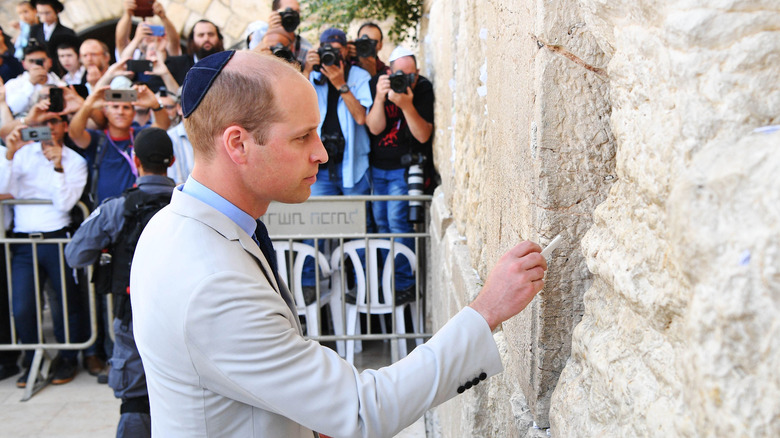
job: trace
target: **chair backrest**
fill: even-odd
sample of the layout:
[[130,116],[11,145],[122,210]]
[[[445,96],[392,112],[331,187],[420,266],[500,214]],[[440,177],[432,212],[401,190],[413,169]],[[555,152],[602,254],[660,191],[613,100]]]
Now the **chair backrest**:
[[[303,295],[301,282],[304,262],[309,257],[314,258],[316,252],[319,263],[319,271],[321,276],[329,277],[331,273],[330,265],[325,255],[318,251],[314,247],[299,242],[279,241],[272,241],[276,255],[279,275],[293,294],[299,315],[304,313],[306,307]],[[288,269],[292,263],[292,270]],[[322,289],[321,294],[327,292]],[[292,287],[289,285],[292,281]]]
[[[414,273],[416,266],[416,256],[410,248],[399,242],[386,239],[362,239],[348,242],[334,250],[331,256],[331,264],[335,278],[340,276],[343,270],[342,261],[342,251],[344,255],[344,262],[347,258],[352,262],[355,272],[356,294],[356,304],[361,312],[380,313],[391,313],[394,306],[391,284],[394,271],[392,267],[394,258],[400,255],[407,258]],[[379,268],[383,250],[389,254],[392,246],[394,257],[385,257],[381,272]],[[382,286],[380,299],[379,276],[382,271]],[[364,250],[365,268],[360,253],[360,250]],[[333,293],[342,293],[338,289]],[[342,284],[339,280],[336,284]]]

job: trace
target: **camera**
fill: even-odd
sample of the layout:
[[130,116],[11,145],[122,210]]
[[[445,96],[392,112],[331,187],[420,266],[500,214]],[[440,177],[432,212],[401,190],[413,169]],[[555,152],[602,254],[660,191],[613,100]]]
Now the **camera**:
[[279,12],[281,17],[281,21],[283,28],[288,32],[294,32],[300,23],[300,17],[299,13],[291,8],[287,8]]
[[[408,194],[414,196],[424,195],[424,173],[423,166],[427,159],[425,155],[421,153],[410,153],[401,156],[401,163],[404,167],[408,167],[407,180],[408,190]],[[414,223],[420,223],[424,221],[424,216],[423,203],[420,201],[409,201],[409,210],[408,221]]]
[[414,73],[406,74],[400,70],[393,73],[389,76],[390,84],[391,89],[395,92],[401,94],[405,94],[407,88],[411,86],[414,82],[416,78],[416,74]]
[[116,90],[106,90],[104,96],[104,100],[107,102],[133,102],[138,100],[136,89],[118,89]]
[[126,62],[127,69],[133,72],[137,75],[143,74],[144,72],[153,70],[153,65],[152,61],[146,60],[133,60],[131,59]]
[[45,59],[41,58],[39,59],[32,59],[31,62],[39,66],[43,67],[45,63]]
[[45,126],[39,126],[37,127],[33,127],[23,128],[21,131],[21,137],[22,141],[38,141],[51,140],[51,131],[49,127]]
[[293,62],[297,61],[297,59],[292,51],[281,43],[277,43],[269,48],[269,49],[273,55],[289,62]]
[[63,111],[64,107],[64,98],[63,89],[58,87],[52,87],[49,91],[49,97],[50,101],[49,112],[59,112]]
[[327,134],[322,136],[321,141],[328,154],[328,164],[340,164],[343,160],[345,145],[345,139],[340,135],[331,135]]
[[320,71],[320,65],[330,66],[338,64],[341,62],[341,54],[339,49],[334,47],[330,44],[325,44],[318,48],[317,52],[320,57],[320,64],[313,66],[314,71]]
[[360,58],[367,58],[376,56],[376,49],[378,41],[372,39],[367,36],[369,35],[363,35],[363,36],[355,40],[354,43],[356,51],[356,56]]

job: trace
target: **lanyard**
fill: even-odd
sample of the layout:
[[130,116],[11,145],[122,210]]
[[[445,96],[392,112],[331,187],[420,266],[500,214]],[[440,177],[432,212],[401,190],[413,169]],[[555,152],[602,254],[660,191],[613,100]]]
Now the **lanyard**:
[[[123,156],[129,165],[134,177],[138,178],[138,171],[131,156],[128,153],[117,146],[109,134],[108,130],[105,130],[104,132],[108,141],[116,150],[119,154]],[[128,149],[132,154],[134,142],[134,131],[131,127],[130,132],[130,143]]]

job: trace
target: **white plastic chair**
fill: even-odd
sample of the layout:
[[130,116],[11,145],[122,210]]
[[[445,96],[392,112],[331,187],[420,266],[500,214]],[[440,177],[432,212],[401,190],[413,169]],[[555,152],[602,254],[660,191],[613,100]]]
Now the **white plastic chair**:
[[[320,332],[320,309],[328,303],[335,335],[343,334],[342,328],[343,324],[342,306],[340,301],[341,297],[339,294],[332,294],[327,282],[332,272],[326,257],[312,246],[297,242],[281,241],[274,241],[273,244],[276,255],[279,274],[293,294],[298,315],[306,316],[306,336],[318,336]],[[301,282],[304,262],[308,257],[315,258],[315,251],[319,262],[320,284],[320,291],[319,308],[316,300],[309,305],[305,304]],[[337,341],[337,351],[340,356],[345,357],[344,341]],[[290,277],[288,267],[289,255],[292,250],[292,271],[294,276]],[[292,278],[292,288],[289,283]]]
[[[410,248],[398,241],[392,242],[386,239],[362,239],[345,243],[341,246],[334,249],[331,258],[333,295],[341,297],[342,291],[342,255],[345,262],[348,257],[354,265],[356,290],[356,304],[345,303],[346,313],[346,335],[359,334],[359,323],[358,312],[368,314],[394,314],[397,333],[406,334],[404,310],[407,305],[411,307],[414,332],[417,332],[417,300],[395,306],[392,292],[393,260],[399,255],[407,258],[414,274],[416,267],[416,256]],[[349,363],[353,363],[355,352],[360,350],[355,340],[347,340],[346,359]],[[407,353],[406,338],[398,339],[398,358],[404,358]],[[381,260],[381,250],[387,250],[388,255],[385,259],[381,270],[382,274],[381,301],[379,283],[379,260]],[[358,250],[365,249],[368,243],[368,249],[364,252],[368,274],[367,278]],[[417,345],[422,344],[422,339],[416,339]],[[393,257],[388,256],[392,245]],[[383,317],[380,322],[385,333]],[[368,277],[368,289],[366,283]]]

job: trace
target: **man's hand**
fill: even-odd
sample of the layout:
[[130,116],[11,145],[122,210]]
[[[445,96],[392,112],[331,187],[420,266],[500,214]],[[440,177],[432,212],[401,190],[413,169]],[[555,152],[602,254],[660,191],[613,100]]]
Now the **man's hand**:
[[14,156],[17,151],[27,144],[32,143],[29,141],[25,141],[27,142],[21,140],[21,130],[28,127],[22,123],[15,128],[6,136],[5,141],[7,149],[6,150],[6,159],[10,161]]
[[59,168],[60,170],[62,167],[62,153],[63,151],[62,146],[58,146],[49,140],[47,140],[42,142],[42,151],[44,155],[53,165],[55,169]]
[[544,286],[544,275],[547,268],[546,260],[540,255],[541,249],[536,243],[525,241],[506,252],[491,271],[482,290],[474,301],[469,305],[484,317],[492,331],[501,323],[515,315],[524,309]]
[[102,109],[106,105],[105,96],[105,92],[111,87],[106,85],[107,86],[102,86],[93,91],[87,98],[84,102],[83,106],[88,108],[89,112],[96,109]]
[[[391,89],[390,89],[388,93],[387,98],[397,106],[403,111],[407,111],[408,109],[413,108],[413,99],[414,95],[411,87],[407,87],[406,92],[404,93],[397,93]],[[389,78],[388,80],[388,87],[389,85]]]
[[377,71],[377,58],[372,56],[373,57],[356,57],[357,62],[360,67],[368,72],[372,77],[376,75]]
[[144,38],[148,36],[152,36],[152,31],[149,25],[144,22],[140,22],[136,28],[135,34],[132,40],[140,44],[140,43]]
[[49,111],[50,103],[50,99],[43,99],[31,107],[30,110],[24,119],[26,123],[32,124],[34,125],[41,124],[45,121],[58,116],[58,113],[51,112]]
[[308,79],[310,74],[313,70],[313,66],[320,64],[320,59],[319,55],[316,50],[308,50],[306,56],[305,61],[305,65],[303,71],[304,76]]
[[337,65],[330,65],[332,66],[321,65],[320,69],[322,74],[326,76],[332,85],[337,89],[346,84],[344,72],[344,62],[342,61]]
[[140,85],[140,84],[133,87],[137,91],[138,99],[137,101],[133,102],[133,105],[152,109],[153,108],[158,108],[160,104],[153,92],[145,85]]
[[124,0],[123,2],[123,6],[126,12],[127,11],[131,16],[133,11],[137,8],[137,4],[135,0]]
[[165,20],[166,16],[166,14],[165,10],[163,6],[160,2],[155,1],[153,4],[153,13],[158,16],[161,20]]
[[390,80],[388,75],[384,74],[384,75],[379,76],[376,86],[376,91],[375,102],[379,101],[382,102],[386,99],[389,92],[391,92]]
[[272,11],[269,16],[268,21],[268,28],[269,30],[275,28],[282,28],[282,22],[280,13],[276,11]]
[[84,99],[77,93],[72,84],[70,86],[63,88],[63,96],[65,104],[63,110],[60,114],[71,114],[77,112],[81,107],[84,103]]

